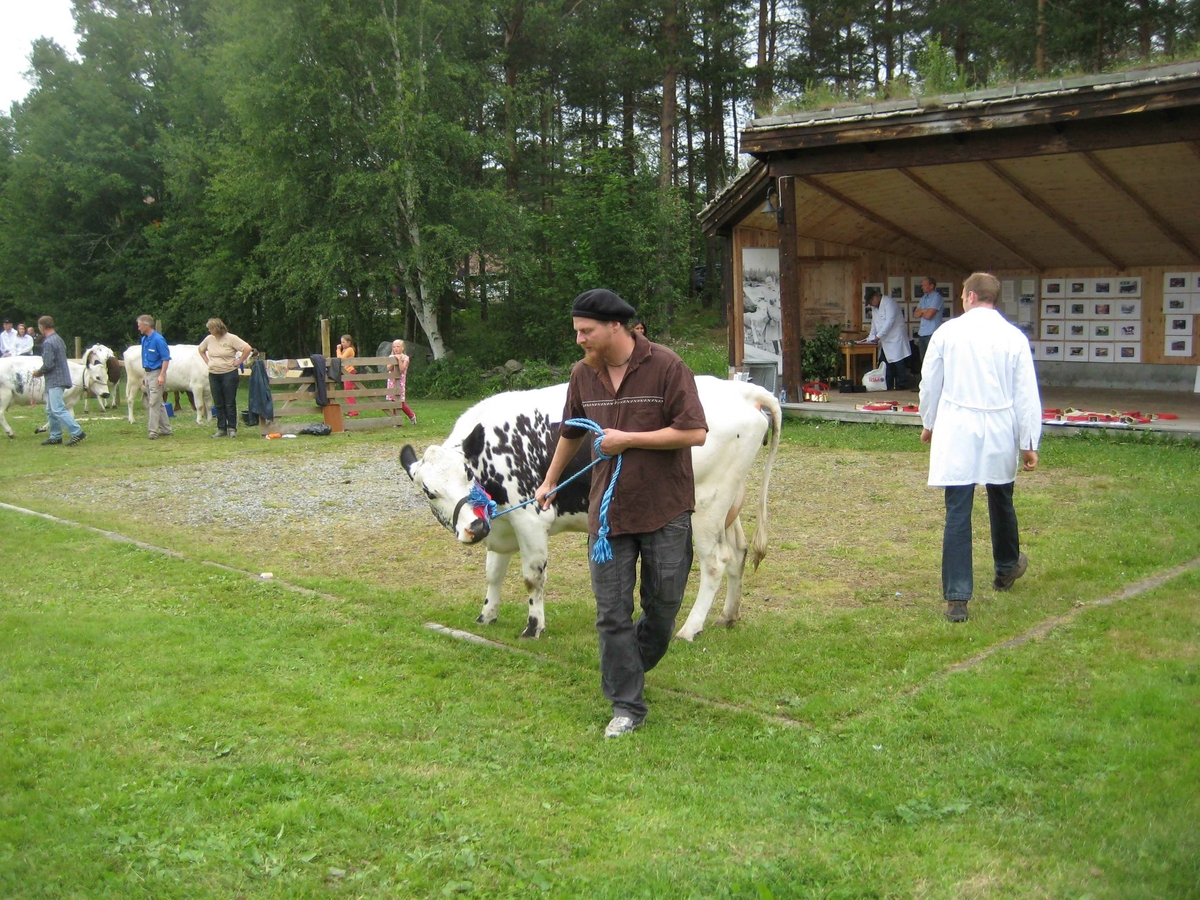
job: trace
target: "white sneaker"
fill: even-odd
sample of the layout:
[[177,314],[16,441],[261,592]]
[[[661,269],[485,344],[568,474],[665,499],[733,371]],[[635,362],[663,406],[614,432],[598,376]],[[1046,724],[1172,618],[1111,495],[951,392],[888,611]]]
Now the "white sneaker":
[[604,732],[604,738],[611,738],[619,737],[625,734],[630,733],[641,727],[642,722],[637,722],[629,716],[618,715],[613,717],[607,726]]

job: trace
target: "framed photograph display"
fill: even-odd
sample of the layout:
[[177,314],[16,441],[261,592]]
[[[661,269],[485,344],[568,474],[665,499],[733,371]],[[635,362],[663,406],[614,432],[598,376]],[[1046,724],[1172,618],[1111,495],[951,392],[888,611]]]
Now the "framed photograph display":
[[1072,278],[1065,281],[1065,295],[1072,298],[1087,298],[1092,296],[1092,279]]
[[1040,354],[1039,358],[1046,361],[1060,361],[1063,357],[1063,345],[1061,342],[1047,341],[1040,341]]
[[1088,358],[1093,362],[1112,362],[1115,357],[1115,344],[1111,342],[1094,342],[1089,344],[1090,353]]
[[1110,341],[1114,340],[1117,330],[1114,323],[1102,320],[1090,322],[1089,339],[1093,341]]
[[1175,335],[1184,336],[1191,336],[1193,333],[1193,318],[1190,314],[1186,316],[1168,316],[1166,320],[1166,331],[1168,337]]
[[1164,284],[1163,288],[1164,294],[1175,293],[1190,293],[1193,289],[1194,277],[1195,273],[1187,272],[1168,272],[1164,274]]
[[1126,299],[1122,298],[1117,300],[1113,304],[1113,317],[1117,319],[1130,320],[1141,320],[1141,299]]
[[1115,346],[1115,355],[1114,362],[1123,363],[1141,363],[1141,343],[1127,343],[1117,342]]
[[910,278],[910,298],[913,303],[918,303],[923,295],[922,284],[924,276]]
[[1107,278],[1098,278],[1093,280],[1092,290],[1093,296],[1097,298],[1115,296],[1117,292],[1116,289],[1115,279]]
[[1058,278],[1056,279],[1042,279],[1041,284],[1041,296],[1044,298],[1058,298],[1066,296],[1065,283],[1064,279]]
[[1041,321],[1041,329],[1040,333],[1043,340],[1063,340],[1066,336],[1066,323],[1062,321],[1054,320]]
[[1086,340],[1090,338],[1091,322],[1084,320],[1078,321],[1070,321],[1066,322],[1065,334],[1068,339],[1073,340]]
[[1066,304],[1061,300],[1043,300],[1041,303],[1041,319],[1061,319],[1066,317]]
[[1113,323],[1116,340],[1120,342],[1133,342],[1141,340],[1141,322],[1125,321],[1117,321]]
[[1164,295],[1163,302],[1163,313],[1168,316],[1172,315],[1187,314],[1191,314],[1193,306],[1191,295],[1173,294]]
[[1169,357],[1191,357],[1193,354],[1193,336],[1186,336],[1168,335],[1165,340],[1164,352],[1164,356]]
[[905,277],[887,277],[887,295],[899,303],[904,303],[908,302],[910,298],[905,296]]
[[1140,297],[1142,292],[1142,276],[1118,278],[1115,294],[1120,297]]
[[1069,362],[1086,362],[1089,358],[1089,344],[1086,342],[1077,342],[1069,341],[1064,343],[1064,359]]
[[1109,299],[1104,300],[1096,300],[1090,301],[1088,305],[1089,311],[1089,317],[1092,319],[1106,319],[1113,318],[1116,301]]
[[1064,303],[1066,307],[1066,318],[1079,320],[1091,318],[1091,307],[1093,304],[1087,301],[1079,300],[1070,300]]
[[861,296],[862,302],[866,305],[868,296],[874,291],[878,291],[880,294],[884,294],[884,284],[873,282],[863,282],[861,286],[862,290]]

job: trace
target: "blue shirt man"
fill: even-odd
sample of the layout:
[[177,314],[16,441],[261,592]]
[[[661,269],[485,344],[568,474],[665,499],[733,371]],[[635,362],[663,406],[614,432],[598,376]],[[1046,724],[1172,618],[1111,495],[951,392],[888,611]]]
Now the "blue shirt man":
[[[938,290],[935,282],[927,277],[922,280],[922,287],[923,295],[920,301],[917,314],[921,319],[918,334],[919,338],[923,338],[922,345],[922,357],[924,353],[924,349],[928,344],[928,339],[943,322],[943,314],[944,298]],[[931,309],[931,313],[924,312]]]
[[137,328],[141,334],[141,354],[144,373],[144,388],[148,405],[148,436],[152,441],[172,434],[164,402],[166,378],[171,358],[169,348],[164,338],[155,330],[153,318],[147,314],[137,318]]
[[167,343],[160,333],[150,328],[148,333],[144,333],[140,340],[141,348],[141,360],[144,371],[148,372],[160,370],[164,361],[169,362],[171,358]]

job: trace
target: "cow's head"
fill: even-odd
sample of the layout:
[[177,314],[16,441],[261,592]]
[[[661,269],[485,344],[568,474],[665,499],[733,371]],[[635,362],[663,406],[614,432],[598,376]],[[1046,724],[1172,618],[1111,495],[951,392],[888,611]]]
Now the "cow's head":
[[458,541],[467,544],[477,543],[488,535],[490,528],[487,519],[472,506],[468,496],[474,481],[466,469],[466,460],[460,447],[453,445],[434,445],[429,447],[422,458],[418,459],[411,445],[405,445],[401,451],[400,462],[414,483],[421,489],[428,499],[431,510],[436,518],[453,533]]
[[95,396],[101,398],[108,398],[110,381],[108,362],[113,356],[113,352],[104,345],[96,344],[86,350],[82,359],[84,370],[83,388]]

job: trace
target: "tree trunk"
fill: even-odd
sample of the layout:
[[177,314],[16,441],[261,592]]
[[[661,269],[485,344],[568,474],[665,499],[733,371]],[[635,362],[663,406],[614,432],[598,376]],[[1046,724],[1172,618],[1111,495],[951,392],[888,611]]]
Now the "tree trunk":
[[665,42],[663,88],[660,127],[660,166],[659,183],[662,188],[671,187],[674,177],[677,104],[678,31],[677,14],[677,0],[666,0],[664,12],[663,29]]
[[1046,43],[1046,16],[1045,12],[1046,0],[1037,0],[1037,37],[1035,57],[1035,67],[1038,75],[1044,75],[1046,71],[1045,49]]
[[510,193],[516,193],[519,186],[519,170],[518,145],[516,133],[516,106],[518,74],[518,62],[516,54],[516,46],[523,23],[524,11],[524,0],[516,0],[513,7],[512,14],[504,26],[504,58],[506,91],[505,96],[505,127],[507,151],[507,158],[504,163],[506,175],[506,187]]
[[884,19],[883,17],[885,44],[885,85],[889,87],[893,79],[895,58],[894,53],[895,38],[894,33],[894,0],[886,0],[884,8]]
[[1154,13],[1151,0],[1138,0],[1139,13],[1137,29],[1139,42],[1139,53],[1144,60],[1151,56]]

